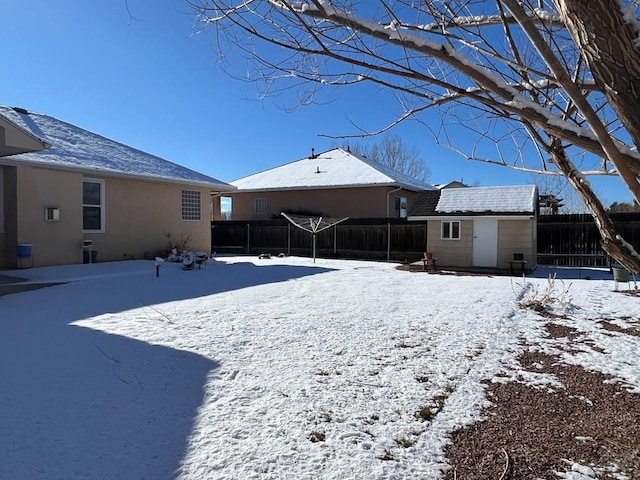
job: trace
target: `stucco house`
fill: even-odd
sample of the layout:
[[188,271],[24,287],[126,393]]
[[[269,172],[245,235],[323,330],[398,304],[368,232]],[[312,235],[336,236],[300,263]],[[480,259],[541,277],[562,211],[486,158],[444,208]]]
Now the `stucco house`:
[[422,192],[415,198],[408,217],[409,221],[427,222],[426,251],[432,252],[438,259],[438,265],[445,267],[510,269],[514,260],[520,257],[525,262],[526,269],[530,270],[536,267],[536,240],[538,193],[536,185],[524,185],[520,186],[507,186],[452,188]]
[[264,220],[280,217],[281,212],[302,213],[329,217],[374,218],[394,218],[405,217],[417,192],[434,189],[430,185],[340,148],[336,148],[319,154],[314,152],[308,157],[230,182],[237,190],[229,194],[232,200],[232,220]]
[[0,106],[0,268],[22,267],[19,255],[26,245],[30,254],[29,265],[41,266],[80,263],[87,259],[86,247],[92,248],[89,260],[110,261],[149,256],[168,248],[169,240],[178,243],[189,240],[188,248],[210,252],[211,195],[233,190],[232,186],[179,165],[119,143],[47,115],[29,112],[23,109]]

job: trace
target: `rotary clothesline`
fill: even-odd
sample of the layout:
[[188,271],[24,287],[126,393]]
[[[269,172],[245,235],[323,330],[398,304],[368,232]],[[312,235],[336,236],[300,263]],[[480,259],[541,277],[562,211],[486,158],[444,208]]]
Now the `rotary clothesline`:
[[313,238],[313,260],[315,264],[316,252],[316,234],[338,224],[349,219],[347,217],[343,218],[317,217],[310,217],[295,215],[289,215],[283,212],[280,214],[289,221],[293,225],[312,234]]

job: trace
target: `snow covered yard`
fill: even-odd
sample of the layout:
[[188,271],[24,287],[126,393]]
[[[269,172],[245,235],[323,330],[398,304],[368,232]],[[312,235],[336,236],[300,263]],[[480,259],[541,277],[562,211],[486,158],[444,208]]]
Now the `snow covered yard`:
[[[185,271],[177,264],[164,264],[157,279],[153,262],[137,261],[55,267],[6,272],[36,282],[67,281],[54,287],[0,297],[0,478],[291,479],[409,479],[442,478],[447,466],[445,450],[453,430],[479,420],[490,403],[485,394],[486,381],[517,379],[529,385],[557,386],[559,380],[549,373],[536,374],[522,368],[517,358],[533,345],[542,352],[559,355],[563,361],[615,376],[623,387],[640,394],[640,337],[623,333],[630,325],[639,328],[639,298],[612,292],[613,280],[567,280],[556,283],[556,295],[566,301],[553,303],[554,323],[570,325],[589,342],[549,337],[545,325],[550,320],[518,305],[550,285],[542,268],[536,278],[436,275],[398,271],[393,264],[304,258],[274,258],[220,257],[201,270]],[[582,478],[581,465],[569,462],[564,478]],[[603,328],[603,320],[621,330]]]

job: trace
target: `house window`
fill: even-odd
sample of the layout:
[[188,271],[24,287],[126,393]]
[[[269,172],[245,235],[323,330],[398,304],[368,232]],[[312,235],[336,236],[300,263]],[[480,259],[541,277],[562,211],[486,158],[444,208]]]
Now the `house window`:
[[189,221],[187,220],[201,221],[201,192],[193,190],[182,190],[182,220]]
[[460,221],[441,221],[441,239],[460,239]]
[[104,182],[100,180],[85,180],[83,183],[83,230],[86,232],[104,232]]
[[407,198],[405,197],[397,197],[399,196],[395,197],[395,217],[398,218],[406,218],[407,216]]
[[266,198],[256,198],[255,201],[255,213],[258,214],[264,214],[268,213],[268,199]]
[[230,220],[232,217],[232,197],[228,197],[222,196],[220,200],[220,205],[221,217],[225,220]]

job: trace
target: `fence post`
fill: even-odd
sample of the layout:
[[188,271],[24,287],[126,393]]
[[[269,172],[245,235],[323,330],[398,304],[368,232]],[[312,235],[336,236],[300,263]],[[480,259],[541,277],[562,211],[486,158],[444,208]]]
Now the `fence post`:
[[334,248],[333,250],[334,256],[337,256],[337,225],[334,225]]
[[288,228],[287,249],[287,253],[290,257],[291,253],[291,225],[292,224],[288,223],[287,228]]
[[250,224],[247,223],[247,252],[245,253],[249,254],[250,252]]
[[391,225],[389,221],[388,223],[388,229],[387,248],[387,261],[390,261],[391,240]]

